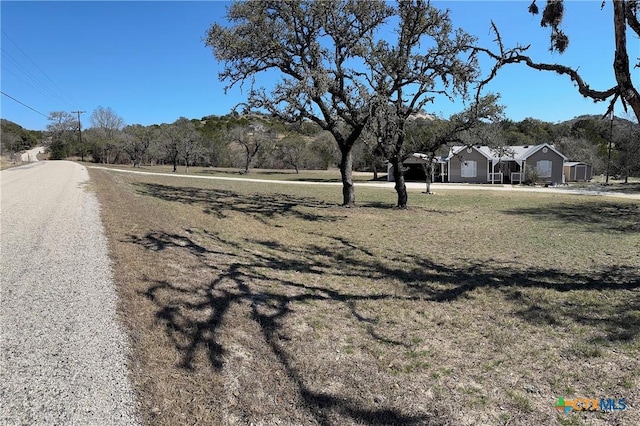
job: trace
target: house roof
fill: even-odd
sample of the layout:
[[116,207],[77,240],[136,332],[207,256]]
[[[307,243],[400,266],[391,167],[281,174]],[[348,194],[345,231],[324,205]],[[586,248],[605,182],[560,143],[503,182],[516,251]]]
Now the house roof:
[[584,165],[588,165],[588,163],[576,161],[572,161],[574,162],[566,162],[565,161],[564,166],[569,166]]
[[[489,147],[483,146],[477,146],[473,145],[475,146],[453,146],[450,150],[449,156],[447,158],[449,159],[458,154],[462,151],[468,148],[475,150],[488,159],[492,159],[492,155],[488,153],[488,151]],[[488,149],[483,149],[486,148]]]
[[[407,165],[410,164],[422,164],[427,163],[430,157],[429,155],[421,153],[414,153],[403,161],[403,164]],[[432,158],[432,163],[446,163],[449,157],[445,156],[436,156]]]
[[545,148],[550,149],[563,158],[563,160],[567,160],[567,157],[555,149],[552,145],[545,143],[542,144],[530,147],[529,150],[528,150],[524,153],[522,158],[525,159],[529,157],[538,151]]
[[[522,162],[538,151],[546,147],[547,148],[552,150],[565,160],[568,158],[558,151],[551,145],[544,143],[539,145],[513,146],[505,146],[500,149],[487,146],[473,146],[469,147],[465,146],[455,146],[451,148],[448,158],[449,159],[456,155],[466,148],[471,148],[477,151],[490,160],[501,161],[514,160],[518,162]],[[502,155],[500,155],[500,151],[502,151]]]

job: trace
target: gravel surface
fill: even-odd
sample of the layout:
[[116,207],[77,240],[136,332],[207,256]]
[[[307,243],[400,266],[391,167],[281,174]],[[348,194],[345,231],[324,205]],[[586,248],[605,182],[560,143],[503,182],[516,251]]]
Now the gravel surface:
[[84,189],[90,177],[83,166],[70,162],[57,161],[35,163],[2,171],[0,175],[0,266],[1,288],[0,313],[0,425],[127,425],[138,424],[135,412],[134,394],[126,371],[127,337],[116,322],[116,296],[112,281],[106,239],[99,217],[99,205],[94,195]]
[[37,157],[37,155],[43,153],[45,148],[41,147],[36,147],[24,152],[21,156],[21,160],[24,162],[35,162],[39,161]]

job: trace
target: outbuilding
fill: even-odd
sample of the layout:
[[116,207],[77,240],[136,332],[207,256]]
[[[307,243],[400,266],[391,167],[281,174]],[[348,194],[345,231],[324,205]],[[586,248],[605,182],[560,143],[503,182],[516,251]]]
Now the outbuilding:
[[592,165],[582,162],[564,162],[564,171],[566,182],[583,182],[590,181],[592,177]]

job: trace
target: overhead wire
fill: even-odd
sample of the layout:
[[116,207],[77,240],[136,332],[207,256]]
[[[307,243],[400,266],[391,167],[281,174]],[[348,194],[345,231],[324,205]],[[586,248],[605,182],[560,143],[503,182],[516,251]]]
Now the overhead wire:
[[30,106],[15,98],[0,90],[0,93],[5,96],[24,106],[37,113],[47,118],[49,118],[49,116],[44,114],[41,112]]
[[[48,98],[56,103],[63,104],[67,107],[62,109],[75,109],[76,102],[62,89],[55,83],[52,78],[36,64],[12,38],[3,30],[1,30],[2,35],[14,45],[18,50],[49,83],[39,78],[22,63],[7,51],[2,48],[2,68],[20,79],[41,95]],[[12,65],[15,69],[11,69],[7,64]],[[20,73],[15,73],[16,69]]]
[[23,55],[27,60],[33,64],[36,69],[54,86],[59,90],[60,94],[67,98],[68,101],[70,101],[70,105],[75,105],[78,103],[62,89],[56,84],[54,80],[33,61],[15,41],[3,30],[0,30],[5,36]]
[[[41,95],[56,103],[64,103],[68,109],[73,109],[73,105],[60,97],[59,95],[41,81],[28,70],[21,65],[17,60],[6,51],[2,51],[2,69],[7,72],[15,76]],[[21,73],[18,73],[7,65],[13,65]]]

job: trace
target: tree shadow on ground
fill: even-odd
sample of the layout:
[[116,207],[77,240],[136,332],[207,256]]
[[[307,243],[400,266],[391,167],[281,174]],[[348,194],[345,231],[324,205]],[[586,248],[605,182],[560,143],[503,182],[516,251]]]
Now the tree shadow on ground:
[[[281,216],[287,216],[308,221],[329,222],[340,220],[342,217],[326,214],[326,210],[335,206],[310,197],[300,197],[287,194],[266,194],[262,193],[250,194],[243,194],[229,190],[195,188],[191,187],[184,187],[147,183],[133,183],[134,186],[139,194],[150,196],[167,201],[201,206],[204,212],[221,219],[227,217],[232,212],[247,214],[264,223],[269,219]],[[306,207],[321,210],[320,214],[303,211]]]
[[[307,285],[297,282],[280,279],[280,283],[294,289],[294,294],[282,294],[265,291],[253,286],[252,282],[274,278],[263,271],[267,269],[285,271],[294,270],[306,273],[322,273],[320,264],[306,264],[270,255],[251,253],[252,263],[245,263],[245,256],[229,255],[230,263],[219,270],[219,274],[203,288],[188,288],[172,283],[167,280],[155,282],[141,295],[156,305],[156,320],[164,326],[167,334],[177,350],[181,354],[179,367],[188,370],[193,369],[194,358],[199,350],[206,350],[211,367],[220,371],[224,366],[226,350],[219,342],[218,334],[225,316],[233,304],[248,304],[251,309],[251,317],[259,327],[263,338],[295,386],[308,411],[322,424],[331,424],[329,417],[331,413],[338,414],[365,424],[380,425],[395,424],[420,425],[441,424],[425,414],[406,414],[390,408],[368,409],[360,407],[358,402],[342,396],[334,396],[328,393],[314,391],[306,385],[304,375],[297,369],[291,356],[280,342],[284,326],[281,321],[291,312],[290,306],[297,302],[324,301],[332,300],[347,303],[365,300],[379,300],[394,296],[386,295],[369,295],[343,293],[326,288]],[[210,250],[184,236],[153,232],[141,237],[131,236],[126,242],[137,244],[148,250],[166,250],[172,247],[188,251],[192,256],[200,257],[204,254],[220,254],[214,250]],[[230,251],[247,248],[229,242]],[[265,242],[262,247],[273,251],[275,245]]]
[[571,184],[570,188],[573,189],[592,191],[595,193],[607,193],[640,194],[640,183],[635,182],[631,182],[627,183],[620,182],[609,184],[603,183],[590,182],[584,183]]
[[631,194],[640,194],[640,183],[621,183],[621,184],[611,187],[607,188],[612,192],[624,193]]
[[[167,280],[154,281],[141,295],[156,306],[156,319],[164,328],[180,355],[179,367],[190,370],[197,352],[204,350],[214,371],[224,367],[226,349],[219,341],[220,328],[231,306],[239,303],[250,307],[251,318],[259,328],[263,338],[296,388],[308,411],[322,424],[329,424],[330,417],[337,414],[365,424],[440,424],[433,414],[405,413],[393,408],[363,408],[355,399],[312,390],[289,350],[281,343],[280,336],[286,333],[285,319],[292,313],[292,306],[297,303],[329,302],[343,305],[356,323],[365,325],[370,338],[384,344],[402,345],[403,342],[387,337],[378,331],[376,321],[358,313],[358,303],[381,303],[390,299],[419,304],[424,302],[449,303],[468,296],[477,289],[493,289],[499,291],[518,308],[515,315],[534,324],[556,325],[571,321],[602,330],[610,342],[637,339],[640,333],[640,296],[636,293],[640,286],[640,272],[637,268],[613,266],[592,273],[576,274],[550,268],[524,269],[512,264],[470,262],[463,268],[437,263],[419,255],[393,254],[383,260],[347,238],[324,235],[331,243],[322,245],[310,242],[304,246],[287,246],[277,241],[246,238],[243,242],[225,240],[205,230],[189,229],[180,234],[155,231],[140,235],[130,235],[125,241],[151,251],[180,250],[215,271],[215,279],[195,287],[182,286]],[[593,305],[542,302],[528,298],[525,290],[530,288],[546,289],[557,295],[570,292],[631,292],[628,298],[616,298],[616,304],[605,311],[594,311]],[[344,276],[372,281],[392,280],[402,287],[395,291],[382,292],[374,288],[347,290],[337,290],[329,283]],[[236,193],[194,190],[168,194],[169,199],[203,204],[202,197],[238,197]],[[278,285],[282,290],[276,291],[259,284],[267,282]],[[310,284],[309,276],[322,277],[322,284]],[[194,233],[207,241],[195,242]],[[285,273],[298,271],[294,278]],[[261,210],[251,207],[248,214]],[[292,209],[283,206],[284,213]]]
[[583,226],[587,229],[595,231],[605,230],[612,231],[640,233],[640,203],[632,204],[615,203],[604,201],[591,202],[548,205],[537,207],[532,207],[504,210],[508,214],[529,216],[542,221],[550,221],[563,222],[567,224]]

